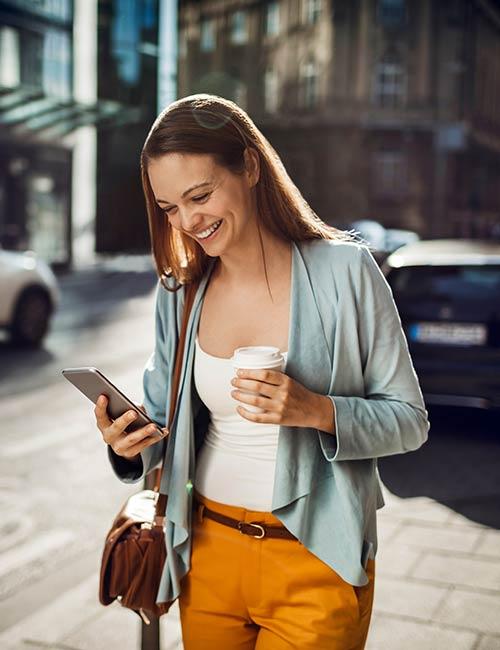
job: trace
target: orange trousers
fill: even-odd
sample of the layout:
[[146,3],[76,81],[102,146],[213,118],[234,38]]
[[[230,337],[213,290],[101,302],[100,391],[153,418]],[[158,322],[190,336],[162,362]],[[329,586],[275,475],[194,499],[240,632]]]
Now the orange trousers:
[[[193,543],[190,570],[182,580],[179,602],[184,650],[281,650],[295,648],[302,650],[362,650],[365,645],[371,614],[374,589],[374,560],[368,560],[367,570],[370,582],[364,587],[355,587],[346,582],[334,571],[314,555],[298,540],[267,538],[257,539],[200,515],[202,509],[197,508],[193,515]],[[256,512],[215,502],[197,494],[198,501],[208,508],[240,521],[282,525],[274,515],[268,512]]]

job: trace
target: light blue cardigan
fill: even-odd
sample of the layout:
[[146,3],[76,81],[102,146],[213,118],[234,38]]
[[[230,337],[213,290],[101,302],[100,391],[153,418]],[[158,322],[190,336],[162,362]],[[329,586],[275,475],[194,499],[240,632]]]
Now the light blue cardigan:
[[[309,428],[280,426],[272,512],[311,551],[354,586],[367,584],[366,559],[376,555],[376,509],[384,505],[377,472],[376,458],[417,449],[427,438],[429,424],[422,396],[390,288],[369,251],[360,244],[322,240],[292,243],[292,277],[288,355],[285,372],[313,391],[332,397],[336,411],[335,435]],[[170,437],[142,451],[142,468],[120,457],[108,447],[109,458],[116,475],[125,483],[138,482],[159,462],[166,446],[166,452],[161,491],[168,493],[166,541],[168,555],[157,598],[158,602],[177,597],[181,580],[190,567],[192,494],[196,452],[206,429],[208,411],[198,396],[193,379],[194,344],[205,290],[215,258],[199,285],[188,326],[180,393]],[[156,302],[156,346],[144,370],[144,405],[151,418],[165,427],[170,404],[169,386],[172,377],[176,341],[181,324],[184,290],[172,294],[158,283]]]

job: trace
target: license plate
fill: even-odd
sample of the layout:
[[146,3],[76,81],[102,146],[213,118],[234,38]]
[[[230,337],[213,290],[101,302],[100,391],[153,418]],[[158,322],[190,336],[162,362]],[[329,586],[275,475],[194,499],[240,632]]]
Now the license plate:
[[438,323],[417,323],[410,326],[409,331],[409,337],[411,341],[422,343],[451,345],[470,346],[480,346],[485,344],[487,339],[487,329],[485,325],[478,324]]

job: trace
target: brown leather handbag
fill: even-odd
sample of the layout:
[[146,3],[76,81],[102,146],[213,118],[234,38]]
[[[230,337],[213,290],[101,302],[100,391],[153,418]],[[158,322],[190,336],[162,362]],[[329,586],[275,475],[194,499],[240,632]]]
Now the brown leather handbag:
[[[109,605],[116,599],[123,606],[136,612],[146,624],[150,624],[152,618],[158,618],[169,610],[174,601],[155,603],[166,555],[164,526],[167,495],[158,493],[163,466],[163,460],[161,465],[156,471],[154,490],[143,490],[129,497],[116,517],[106,537],[100,569],[99,599],[102,605]],[[197,287],[197,282],[187,286],[182,325],[176,352],[168,427],[170,429],[176,405],[188,322]]]

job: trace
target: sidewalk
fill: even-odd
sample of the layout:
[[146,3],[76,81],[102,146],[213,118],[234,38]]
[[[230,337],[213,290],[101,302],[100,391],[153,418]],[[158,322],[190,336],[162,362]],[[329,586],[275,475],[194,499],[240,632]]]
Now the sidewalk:
[[[427,498],[400,499],[386,492],[387,506],[379,512],[380,551],[377,557],[377,577],[374,615],[366,650],[500,650],[500,531],[475,524],[442,505]],[[98,572],[0,635],[0,648],[7,650],[47,649],[58,650],[135,650],[139,648],[140,620],[116,603],[104,609],[97,600]],[[162,650],[182,650],[178,611],[175,606],[162,621]]]

